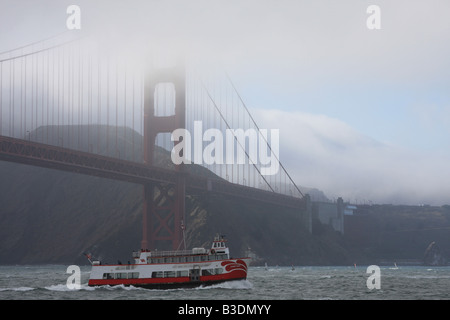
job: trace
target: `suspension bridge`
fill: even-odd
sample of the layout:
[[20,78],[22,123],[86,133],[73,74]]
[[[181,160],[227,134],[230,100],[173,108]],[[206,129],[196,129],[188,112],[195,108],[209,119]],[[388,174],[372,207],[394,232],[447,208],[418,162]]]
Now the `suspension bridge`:
[[[186,61],[153,61],[144,65],[122,55],[106,54],[85,38],[71,38],[65,33],[0,53],[0,160],[67,171],[142,184],[144,197],[142,249],[154,248],[157,242],[166,241],[175,249],[181,244],[185,217],[185,194],[203,194],[214,193],[244,200],[248,199],[283,207],[296,208],[306,221],[310,220],[309,197],[303,195],[269,144],[268,137],[258,126],[230,78],[225,74],[213,75],[200,71]],[[254,130],[258,142],[280,164],[277,174],[263,175],[261,171],[264,165],[252,158],[252,143],[249,136],[240,142],[236,136],[232,136],[233,161],[198,161],[193,164],[183,163],[175,164],[171,159],[175,145],[184,141],[173,141],[172,134],[176,128],[199,134],[197,124],[201,124],[202,133],[210,129],[220,133]],[[202,139],[200,146],[192,147],[202,150],[210,143]],[[184,157],[191,150],[186,148],[178,156]],[[237,160],[239,154],[244,155],[245,161]],[[218,155],[216,150],[210,154]]]

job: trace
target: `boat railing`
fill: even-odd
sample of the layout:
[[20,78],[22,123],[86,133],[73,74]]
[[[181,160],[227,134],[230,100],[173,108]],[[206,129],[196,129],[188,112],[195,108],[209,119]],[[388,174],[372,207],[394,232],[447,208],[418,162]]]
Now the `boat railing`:
[[195,249],[188,250],[184,250],[166,251],[154,251],[150,252],[150,257],[159,257],[176,256],[195,255],[203,254],[207,254],[209,251],[203,248],[200,248],[204,250],[201,250],[197,248],[193,248]]

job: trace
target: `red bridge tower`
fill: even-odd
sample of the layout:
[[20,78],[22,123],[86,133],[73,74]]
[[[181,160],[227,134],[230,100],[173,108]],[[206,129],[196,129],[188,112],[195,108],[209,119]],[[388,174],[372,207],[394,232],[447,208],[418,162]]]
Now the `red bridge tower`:
[[[177,65],[173,67],[159,69],[148,74],[145,79],[144,98],[144,162],[149,165],[155,165],[155,150],[156,138],[159,133],[170,133],[179,128],[185,128],[186,101],[185,96],[185,70],[183,65]],[[144,185],[143,233],[141,248],[155,250],[157,245],[164,249],[171,243],[172,250],[178,249],[183,239],[182,230],[185,212],[185,177],[183,164],[175,166],[176,184],[172,185],[167,183],[153,183]],[[173,85],[175,100],[175,111],[173,115],[159,116],[155,115],[158,85],[163,85],[169,83]]]

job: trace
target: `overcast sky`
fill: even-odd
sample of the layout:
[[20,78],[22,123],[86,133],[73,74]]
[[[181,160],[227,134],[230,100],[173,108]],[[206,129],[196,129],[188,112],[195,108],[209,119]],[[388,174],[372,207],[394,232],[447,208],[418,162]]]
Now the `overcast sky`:
[[[193,0],[175,1],[116,1],[50,1],[0,0],[0,52],[66,31],[66,7],[75,3],[81,7],[82,32],[101,31],[106,47],[114,40],[111,50],[121,48],[143,53],[150,47],[158,46],[174,48],[200,60],[218,65],[228,72],[246,103],[263,128],[279,128],[281,139],[281,160],[299,185],[320,188],[331,198],[342,196],[345,200],[376,203],[437,204],[450,203],[450,58],[450,4],[448,0],[345,1],[321,0],[197,1]],[[365,24],[369,16],[365,9],[374,3],[381,8],[381,30],[369,30]]]

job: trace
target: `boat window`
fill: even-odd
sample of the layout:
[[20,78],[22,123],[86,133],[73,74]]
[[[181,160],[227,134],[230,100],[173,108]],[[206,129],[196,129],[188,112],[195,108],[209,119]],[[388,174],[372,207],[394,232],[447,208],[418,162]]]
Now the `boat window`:
[[152,272],[152,278],[163,278],[164,274],[162,271],[157,271],[159,272]]
[[129,272],[127,273],[104,273],[103,275],[103,279],[132,279],[139,278],[139,272]]
[[115,279],[127,279],[127,273],[115,273]]
[[186,270],[182,271],[177,271],[176,273],[177,277],[188,277],[188,271]]
[[170,277],[175,277],[176,275],[175,271],[166,271],[165,270],[164,275],[165,278]]
[[222,268],[215,268],[215,274],[220,274],[224,271],[223,270]]
[[206,276],[213,275],[214,269],[202,269],[202,276]]

